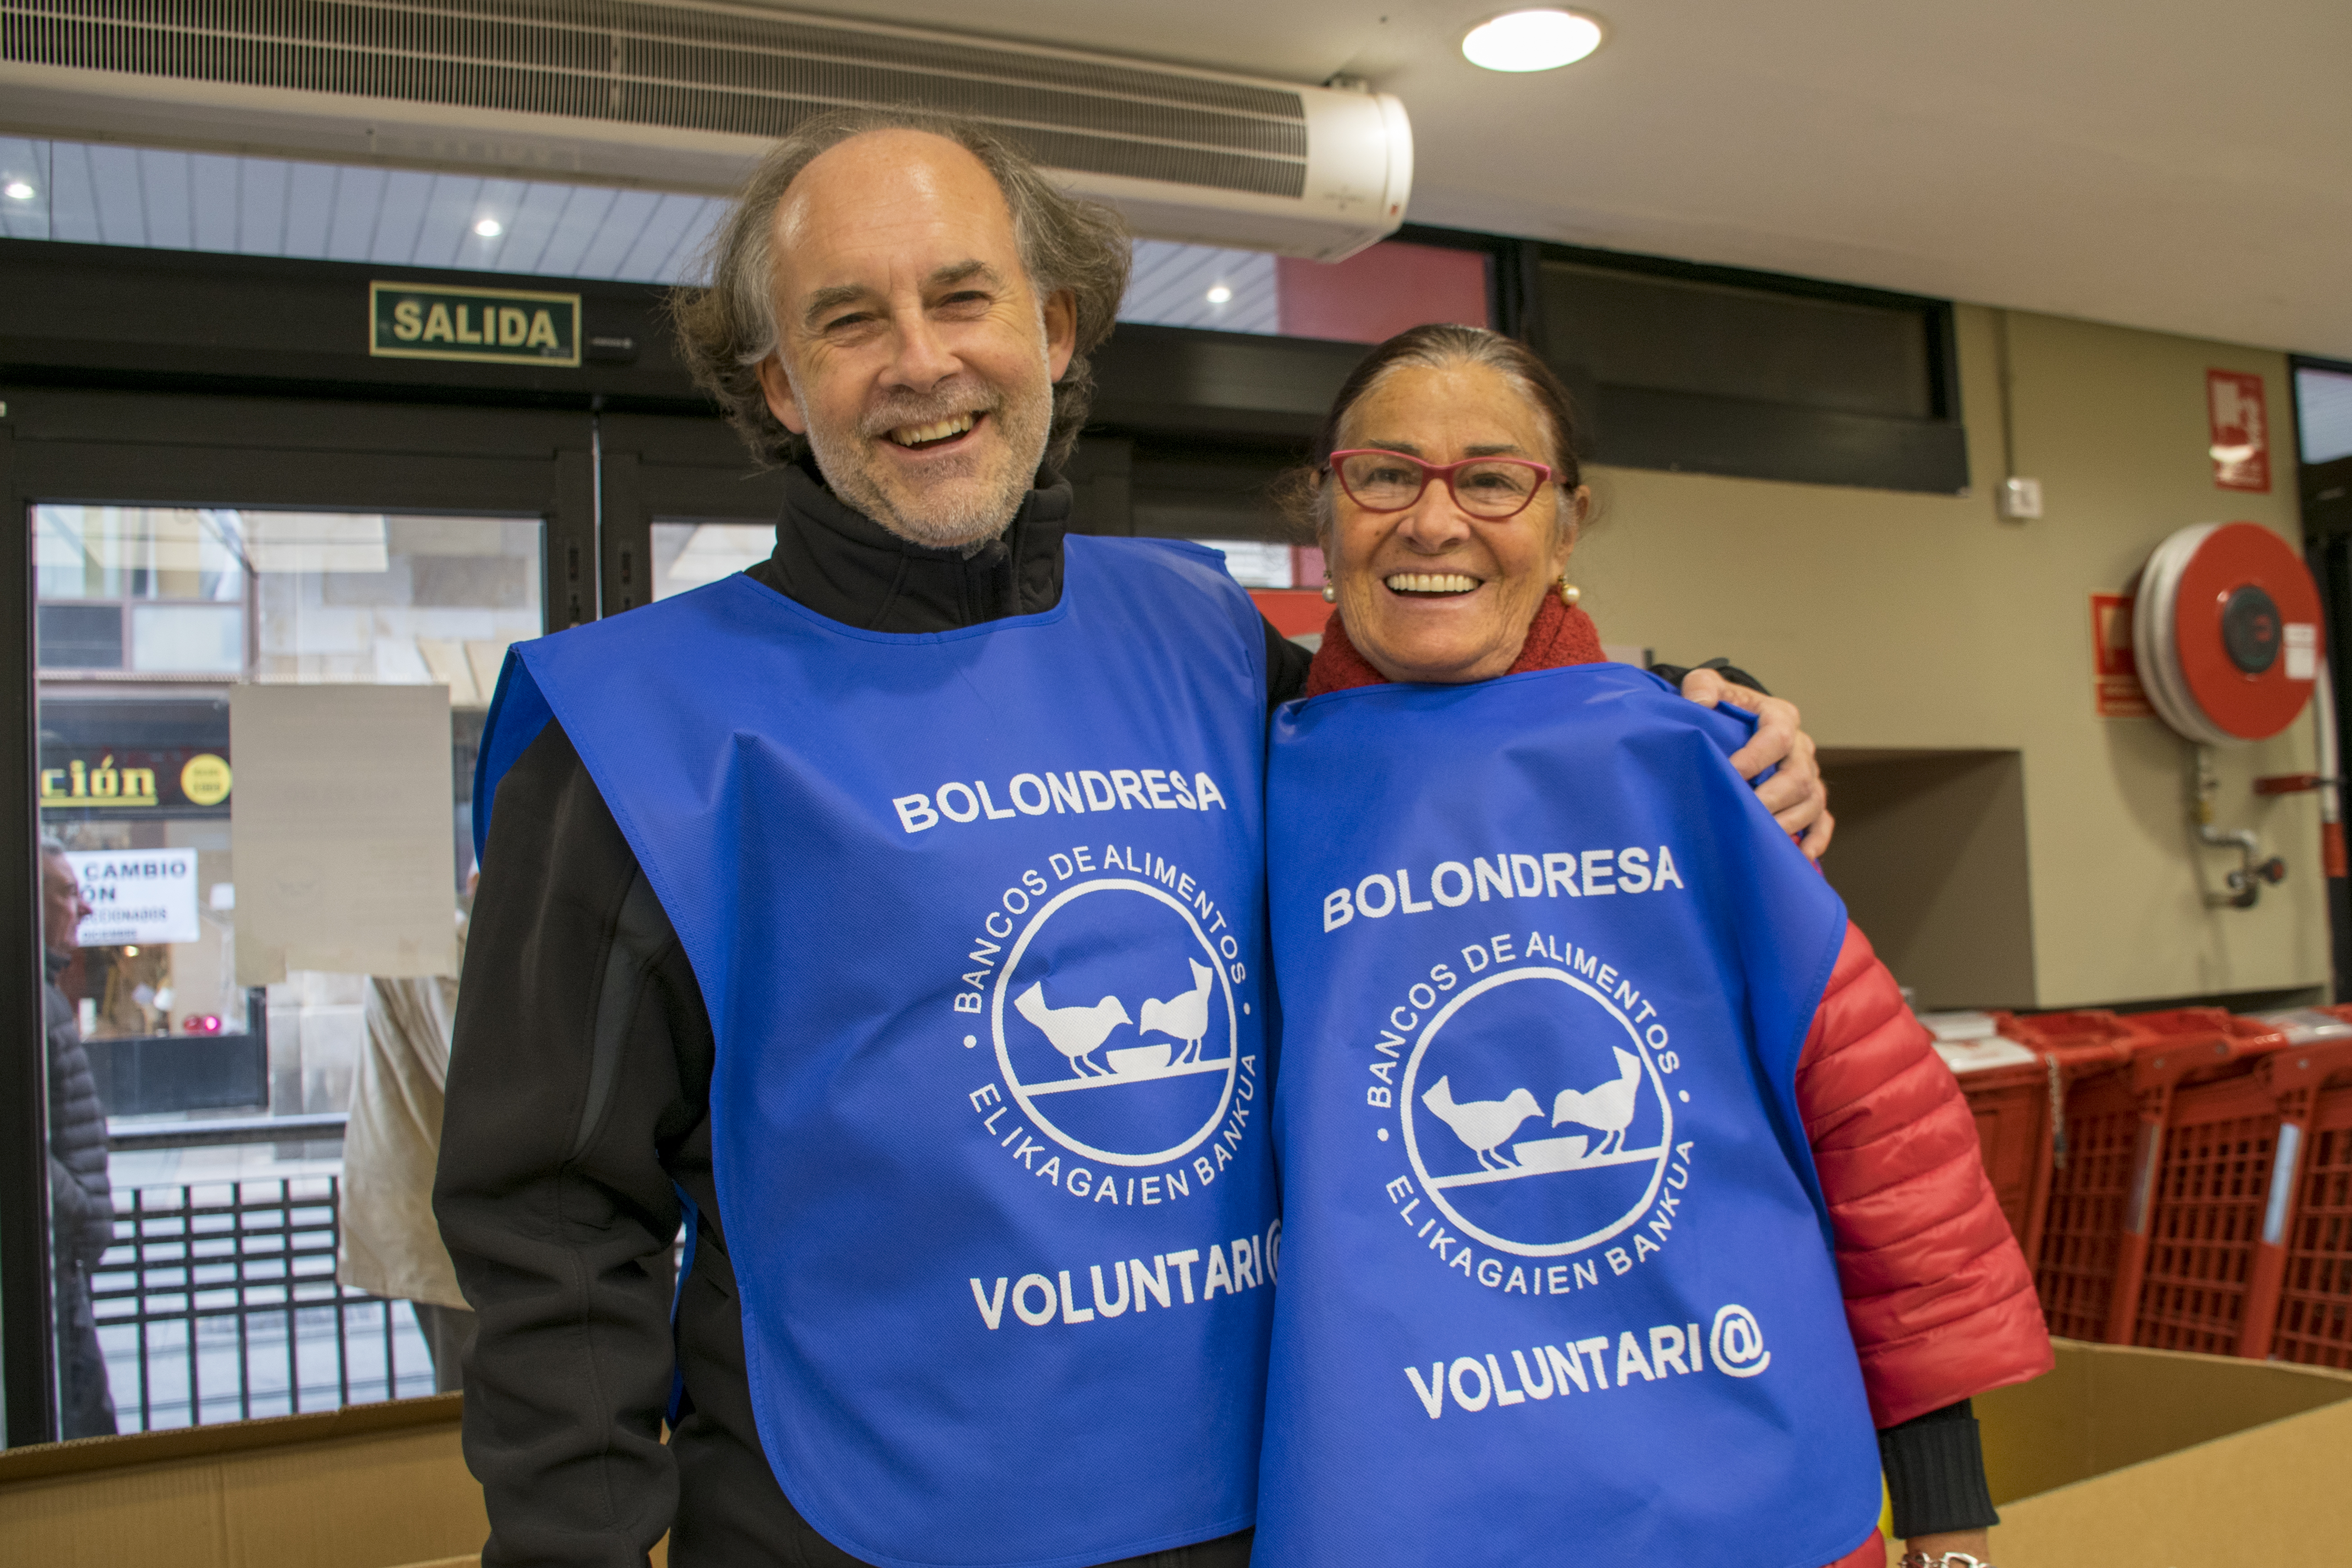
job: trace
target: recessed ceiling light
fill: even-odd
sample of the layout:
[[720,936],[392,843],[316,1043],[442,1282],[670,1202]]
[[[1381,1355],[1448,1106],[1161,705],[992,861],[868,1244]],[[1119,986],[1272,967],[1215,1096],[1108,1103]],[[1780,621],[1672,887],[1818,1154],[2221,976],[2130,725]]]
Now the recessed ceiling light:
[[1469,30],[1462,43],[1463,55],[1473,64],[1495,71],[1520,73],[1554,69],[1579,61],[1594,52],[1604,39],[1602,25],[1591,16],[1561,9],[1547,8],[1517,11],[1496,16]]
[[478,236],[485,238],[495,238],[503,232],[503,226],[497,219],[490,217],[483,217],[474,226],[474,232]]
[[1212,286],[1206,292],[1206,300],[1213,305],[1223,305],[1233,299],[1233,289],[1226,284],[1220,282]]
[[37,193],[31,184],[21,180],[8,182],[5,188],[5,194],[9,199],[20,201],[31,200]]

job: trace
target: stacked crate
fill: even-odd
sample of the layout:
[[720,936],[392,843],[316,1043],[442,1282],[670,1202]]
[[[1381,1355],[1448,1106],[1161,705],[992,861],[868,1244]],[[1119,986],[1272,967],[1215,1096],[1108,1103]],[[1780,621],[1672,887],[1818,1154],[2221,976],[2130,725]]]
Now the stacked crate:
[[1975,1112],[1988,1174],[2029,1259],[2052,1332],[2071,1337],[2352,1368],[2352,1005],[2254,1019],[2205,1007],[2124,1016],[2103,1011],[2016,1016],[1996,1013],[1928,1020]]
[[2218,1033],[2227,1040],[2230,1061],[2189,1075],[2170,1096],[2145,1208],[2145,1269],[2126,1342],[2219,1354],[2266,1356],[2283,1268],[2282,1229],[2290,1197],[2298,1131],[2288,1108],[2307,1076],[2276,1055],[2289,1044],[2285,1035],[2254,1021],[2204,1009],[2150,1016],[2178,1025],[2178,1035],[2203,1042]]
[[[2294,1186],[2293,1212],[2284,1224],[2285,1250],[2278,1310],[2268,1353],[2275,1359],[2352,1370],[2352,1081],[2321,1082],[2311,1105],[2305,1142],[2308,1152]],[[2352,1006],[2337,1006],[2275,1016],[2263,1020],[2285,1033],[2300,1064],[2306,1050],[2326,1053],[2324,1062],[2352,1047]],[[2340,1079],[2352,1079],[2352,1069],[2337,1068]]]
[[1923,1015],[1919,1017],[1935,1037],[1935,1048],[1958,1079],[1976,1123],[1982,1160],[2005,1218],[2028,1256],[2038,1244],[2039,1220],[2046,1184],[2049,1101],[2042,1057],[2001,1034],[2012,1016],[1999,1011]]
[[2053,1335],[2093,1340],[2107,1339],[2123,1261],[2121,1246],[2142,1121],[2138,1086],[2134,1082],[2135,1053],[2147,1039],[2133,1024],[2110,1011],[2047,1014],[2013,1019],[2005,1032],[2037,1054],[2057,1079],[2049,1149],[2050,1174],[2044,1183],[2034,1247],[2028,1249],[2046,1321]]

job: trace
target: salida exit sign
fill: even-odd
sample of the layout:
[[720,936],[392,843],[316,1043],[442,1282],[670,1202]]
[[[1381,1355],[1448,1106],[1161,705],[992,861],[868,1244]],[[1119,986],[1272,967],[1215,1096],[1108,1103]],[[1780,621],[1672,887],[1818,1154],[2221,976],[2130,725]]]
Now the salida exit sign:
[[580,295],[483,289],[454,289],[374,280],[371,283],[372,354],[375,356],[568,366],[580,364]]

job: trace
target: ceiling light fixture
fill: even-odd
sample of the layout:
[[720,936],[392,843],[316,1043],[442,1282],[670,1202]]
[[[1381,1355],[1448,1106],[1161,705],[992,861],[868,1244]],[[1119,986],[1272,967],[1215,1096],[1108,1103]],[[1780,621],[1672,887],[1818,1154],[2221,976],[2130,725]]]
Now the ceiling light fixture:
[[1210,304],[1221,306],[1227,303],[1232,300],[1234,291],[1228,285],[1220,282],[1212,286],[1206,292],[1206,300]]
[[8,183],[5,187],[5,195],[10,199],[19,201],[31,200],[37,194],[35,187],[23,180],[15,180]]
[[1494,17],[1471,29],[1463,38],[1462,52],[1472,64],[1495,71],[1522,73],[1559,68],[1587,58],[1600,47],[1606,36],[1601,21],[1588,15],[1562,9],[1547,8],[1517,11]]
[[497,219],[490,217],[483,217],[474,226],[474,233],[484,238],[496,238],[503,232],[503,226]]

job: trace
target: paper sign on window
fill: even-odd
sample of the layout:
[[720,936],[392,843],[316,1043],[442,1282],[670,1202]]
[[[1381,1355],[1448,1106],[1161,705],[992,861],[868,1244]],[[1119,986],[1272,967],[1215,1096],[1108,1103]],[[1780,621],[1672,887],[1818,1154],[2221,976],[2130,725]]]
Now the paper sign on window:
[[194,942],[199,938],[197,851],[190,847],[111,851],[68,851],[65,856],[92,911],[77,929],[77,945],[86,947]]

